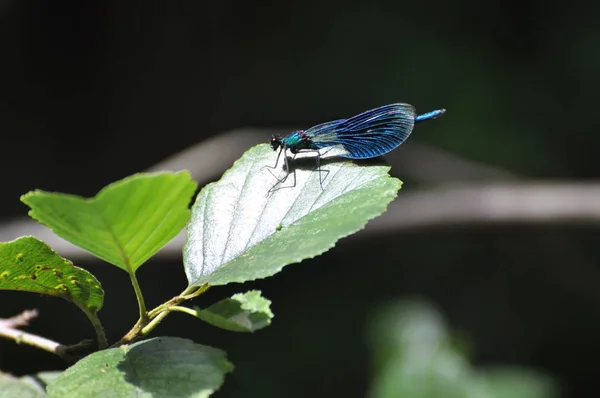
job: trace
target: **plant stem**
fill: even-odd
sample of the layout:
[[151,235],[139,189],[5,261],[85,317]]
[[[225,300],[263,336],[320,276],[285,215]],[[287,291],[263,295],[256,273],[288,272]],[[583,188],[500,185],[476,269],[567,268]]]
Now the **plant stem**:
[[[172,307],[177,306],[182,302],[196,297],[205,292],[211,285],[206,284],[199,287],[193,286],[189,286],[178,296],[176,296],[148,312],[144,312],[145,316],[144,318],[141,317],[131,330],[116,343],[110,347],[115,347],[133,342],[137,338],[150,332],[169,314]],[[182,309],[175,309],[180,311]],[[137,280],[134,286],[137,284]],[[141,302],[143,303],[143,298]]]
[[140,334],[142,335],[146,335],[154,329],[169,313],[169,311],[164,311],[160,313],[153,319],[144,327],[141,329]]
[[170,306],[168,309],[168,311],[177,311],[181,312],[197,317],[198,314],[196,310],[187,307],[177,306]]
[[86,315],[92,324],[95,330],[97,336],[98,344],[98,349],[100,350],[104,349],[108,347],[108,342],[104,330],[96,312],[92,313],[88,311],[83,307],[79,307]]
[[137,279],[135,272],[130,272],[129,274],[136,297],[138,304],[140,317],[140,321],[147,322],[149,319],[145,303],[142,292]]
[[177,305],[184,301],[194,298],[204,293],[211,285],[206,284],[199,287],[194,286],[186,288],[180,295],[174,297],[170,300],[149,311],[149,318],[153,319],[161,313],[168,310],[169,306]]
[[208,290],[210,286],[210,285],[206,283],[206,284],[202,285],[201,287],[192,289],[188,287],[180,296],[185,300],[190,300],[188,299],[194,298],[202,294]]
[[206,284],[199,288],[195,286],[189,286],[179,295],[181,296],[185,296],[193,293],[200,289],[204,288],[204,286],[208,286]]
[[110,346],[110,348],[114,348],[124,344],[127,344],[133,342],[139,335],[142,329],[147,322],[147,320],[144,324],[140,318],[136,323],[129,332],[125,335],[117,342]]

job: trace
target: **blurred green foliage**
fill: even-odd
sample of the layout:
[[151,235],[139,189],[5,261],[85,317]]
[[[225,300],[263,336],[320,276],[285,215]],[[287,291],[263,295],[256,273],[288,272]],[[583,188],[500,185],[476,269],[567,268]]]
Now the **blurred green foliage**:
[[371,388],[370,398],[396,398],[400,397],[423,398],[476,398],[480,397],[499,398],[549,398],[557,396],[557,387],[549,377],[527,369],[512,367],[499,367],[480,370],[471,365],[467,356],[453,340],[442,317],[431,305],[419,300],[407,300],[388,305],[378,313],[372,324],[372,334],[371,343],[375,356],[373,384]]

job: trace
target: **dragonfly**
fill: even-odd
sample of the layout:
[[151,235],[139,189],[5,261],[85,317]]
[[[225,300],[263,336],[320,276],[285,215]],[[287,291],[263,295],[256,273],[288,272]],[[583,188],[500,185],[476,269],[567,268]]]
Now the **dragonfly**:
[[[323,190],[320,165],[321,161],[321,150],[338,149],[336,156],[352,159],[366,159],[378,157],[392,151],[403,143],[411,133],[415,124],[421,122],[438,118],[445,113],[446,109],[438,109],[417,116],[414,105],[403,103],[395,103],[369,110],[347,119],[340,119],[316,125],[306,130],[297,130],[286,136],[273,135],[270,142],[271,148],[275,151],[279,149],[275,166],[264,166],[269,169],[276,169],[282,153],[284,154],[285,169],[287,173],[283,178],[279,178],[269,171],[278,181],[268,192],[272,192],[276,186],[284,182],[290,174],[289,162],[286,153],[288,149],[293,155],[303,152],[316,152],[316,165],[319,172],[320,185]],[[295,170],[294,173],[294,185],[289,187],[295,187]]]

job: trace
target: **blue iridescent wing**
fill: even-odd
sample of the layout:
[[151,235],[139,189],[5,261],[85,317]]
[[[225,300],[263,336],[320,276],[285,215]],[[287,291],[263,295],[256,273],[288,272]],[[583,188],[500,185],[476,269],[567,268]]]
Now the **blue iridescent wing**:
[[335,130],[334,129],[347,120],[348,119],[340,119],[328,122],[327,122],[314,126],[304,132],[308,133],[312,137],[321,135],[325,136]]
[[361,159],[377,157],[391,151],[403,143],[410,134],[414,126],[416,113],[414,107],[409,104],[398,103],[384,106],[364,112],[351,118],[338,120],[315,126],[305,131],[316,148],[337,147],[342,150],[338,156],[354,159]]

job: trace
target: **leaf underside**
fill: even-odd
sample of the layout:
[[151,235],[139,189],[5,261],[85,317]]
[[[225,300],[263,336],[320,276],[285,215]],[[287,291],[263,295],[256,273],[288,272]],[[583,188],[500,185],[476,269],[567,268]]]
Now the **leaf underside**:
[[[189,283],[193,286],[209,285],[222,285],[233,282],[242,282],[270,276],[278,272],[286,265],[319,255],[334,246],[336,241],[363,228],[368,221],[384,212],[388,205],[396,196],[402,182],[388,175],[389,167],[378,160],[359,163],[333,156],[324,156],[321,160],[321,173],[315,170],[315,154],[298,155],[295,160],[290,158],[290,164],[295,166],[296,185],[291,187],[294,181],[293,174],[274,192],[268,193],[277,181],[264,167],[275,164],[276,153],[266,145],[259,145],[248,150],[219,181],[205,187],[200,193],[193,207],[184,250],[184,264]],[[285,174],[280,162],[277,173]],[[323,190],[319,182],[323,176]]]

